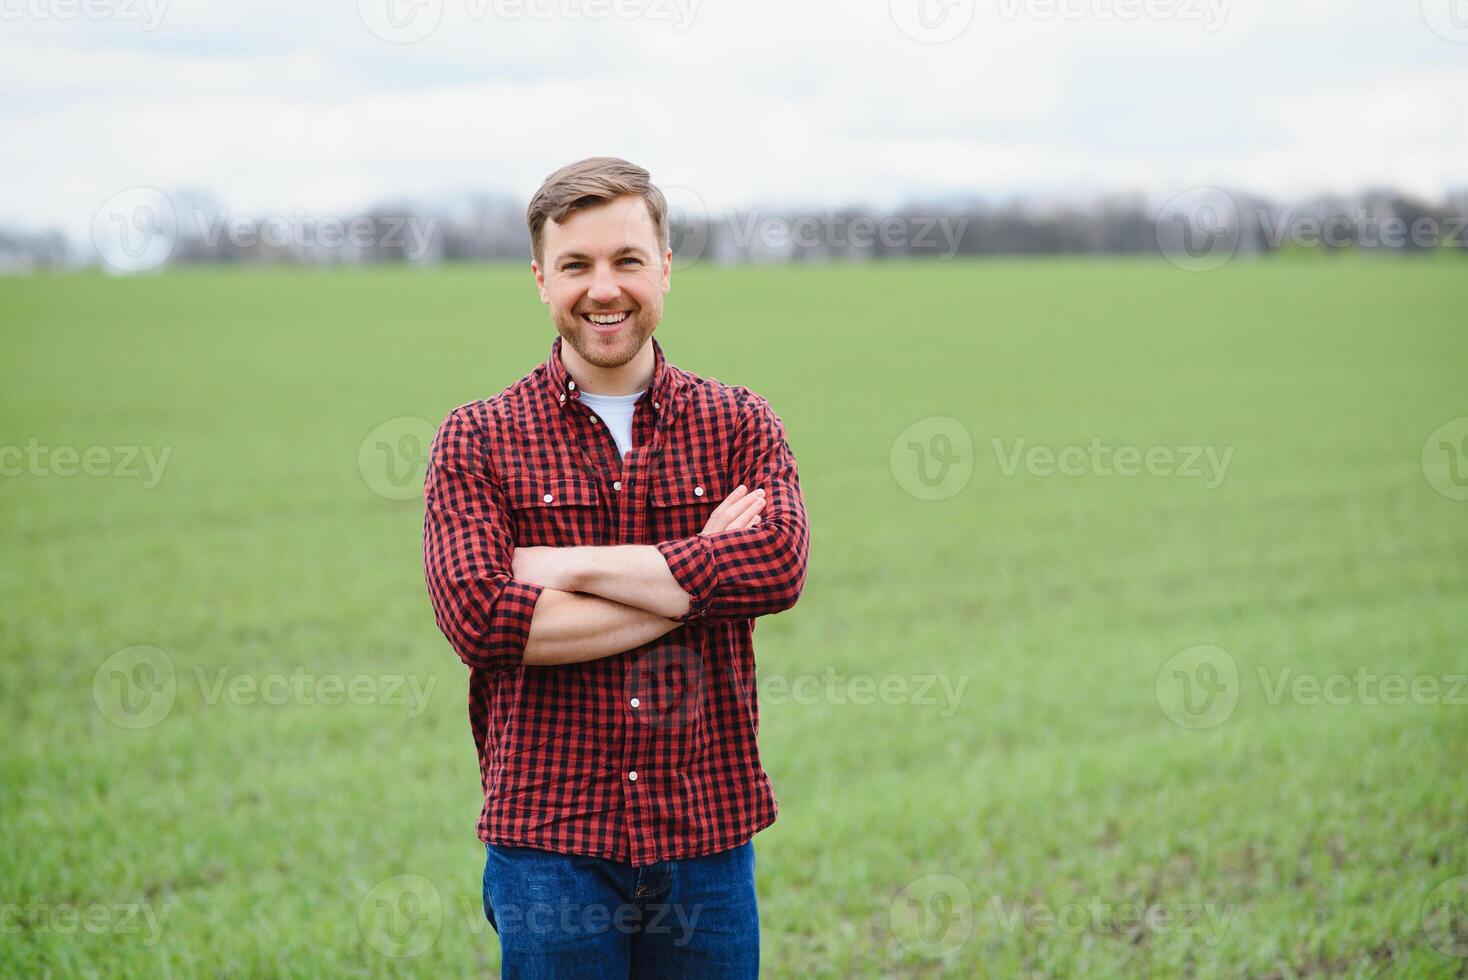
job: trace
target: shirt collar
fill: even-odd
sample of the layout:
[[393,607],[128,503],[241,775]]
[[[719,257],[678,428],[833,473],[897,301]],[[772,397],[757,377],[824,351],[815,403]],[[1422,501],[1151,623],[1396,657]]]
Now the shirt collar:
[[[662,415],[670,410],[681,387],[681,372],[668,363],[660,345],[655,338],[650,338],[654,353],[655,364],[652,379],[647,389],[649,403],[655,414]],[[545,378],[549,395],[556,404],[565,406],[580,399],[580,390],[562,362],[560,355],[564,339],[558,335],[553,342],[547,362]]]

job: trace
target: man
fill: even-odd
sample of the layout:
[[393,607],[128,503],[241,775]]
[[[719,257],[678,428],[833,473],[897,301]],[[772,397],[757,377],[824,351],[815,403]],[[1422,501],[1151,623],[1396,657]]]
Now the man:
[[807,519],[795,464],[779,420],[762,396],[675,368],[654,339],[671,273],[666,201],[642,167],[600,156],[567,166],[547,177],[527,209],[535,283],[559,333],[545,363],[495,397],[462,406],[448,415],[435,440],[425,490],[424,567],[438,625],[470,670],[469,707],[485,799],[477,830],[486,847],[484,910],[499,936],[505,977],[754,977],[758,971],[759,939],[752,836],[776,820],[776,802],[757,750],[758,709],[752,639],[755,617],[790,609],[804,589],[808,547]]

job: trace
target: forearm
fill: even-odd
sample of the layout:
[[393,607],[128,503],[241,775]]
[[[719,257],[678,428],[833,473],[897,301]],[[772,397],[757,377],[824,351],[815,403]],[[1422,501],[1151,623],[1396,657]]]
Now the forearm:
[[655,613],[594,595],[583,595],[547,588],[542,592],[534,610],[522,663],[528,666],[551,666],[599,659],[636,648],[676,629],[680,624]]
[[562,549],[566,565],[566,589],[587,593],[671,619],[684,615],[690,609],[690,598],[673,576],[665,560],[656,547],[648,545],[619,545],[595,547],[577,547]]

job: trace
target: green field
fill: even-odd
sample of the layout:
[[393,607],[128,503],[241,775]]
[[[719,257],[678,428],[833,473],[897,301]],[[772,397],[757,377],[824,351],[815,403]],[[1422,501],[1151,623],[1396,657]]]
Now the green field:
[[[758,626],[762,747],[781,815],[756,841],[764,968],[768,976],[1468,976],[1468,537],[1468,503],[1435,490],[1468,470],[1428,437],[1468,411],[1468,267],[1459,261],[1338,260],[1241,262],[1197,275],[1154,261],[1021,261],[724,269],[702,264],[676,274],[658,339],[680,367],[762,391],[787,423],[813,525],[809,576],[800,604]],[[0,280],[0,446],[31,454],[0,479],[0,704],[5,735],[0,803],[0,975],[485,975],[498,965],[498,944],[480,909],[479,784],[465,706],[466,670],[435,628],[420,569],[421,502],[371,470],[381,431],[411,464],[419,424],[500,389],[545,358],[554,330],[521,267],[186,270],[123,280],[83,275]],[[1128,477],[1110,467],[1133,453],[1154,462]]]

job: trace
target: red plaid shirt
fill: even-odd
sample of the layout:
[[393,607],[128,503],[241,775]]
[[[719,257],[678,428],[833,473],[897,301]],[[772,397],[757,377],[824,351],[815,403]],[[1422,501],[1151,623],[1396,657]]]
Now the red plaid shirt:
[[[606,425],[589,410],[561,361],[558,337],[545,363],[495,397],[462,406],[449,414],[435,438],[425,489],[424,555],[427,584],[439,627],[469,669],[469,711],[485,799],[477,828],[481,841],[630,861],[635,866],[714,853],[741,844],[776,820],[777,804],[757,751],[758,711],[753,644],[754,617],[791,608],[804,588],[809,530],[795,463],[779,420],[765,399],[749,390],[702,378],[669,365],[654,339],[655,371],[648,392],[635,404],[631,450],[622,458]],[[657,640],[611,657],[553,667],[521,663],[539,587],[510,575],[515,546],[655,544],[692,602],[683,625]],[[739,483],[767,491],[760,523],[744,530],[705,536],[699,533],[715,506]]]

